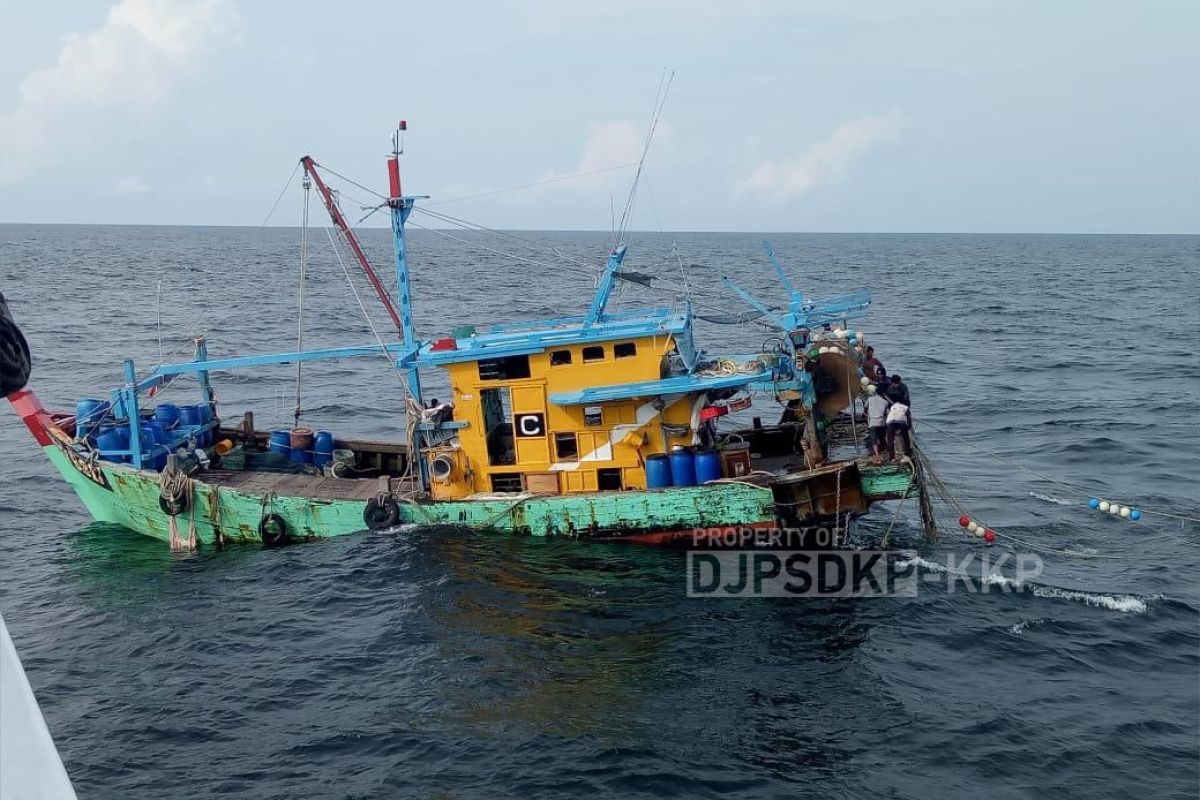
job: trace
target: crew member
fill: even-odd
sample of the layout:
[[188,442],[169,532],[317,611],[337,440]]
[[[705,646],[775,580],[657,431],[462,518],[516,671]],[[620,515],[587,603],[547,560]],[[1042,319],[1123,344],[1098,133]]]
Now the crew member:
[[875,355],[875,349],[871,346],[867,346],[864,352],[865,357],[862,366],[865,375],[871,382],[876,383],[882,386],[884,380],[886,380],[886,370],[883,364]]

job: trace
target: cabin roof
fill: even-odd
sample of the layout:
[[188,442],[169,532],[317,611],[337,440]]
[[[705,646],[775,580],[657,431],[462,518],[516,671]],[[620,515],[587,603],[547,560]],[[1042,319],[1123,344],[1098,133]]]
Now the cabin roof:
[[686,332],[691,326],[691,314],[672,313],[667,307],[604,315],[600,321],[589,324],[585,316],[565,317],[545,320],[495,324],[469,337],[455,339],[456,350],[433,350],[433,341],[422,343],[417,360],[423,365],[443,365],[542,352],[551,348],[586,343],[620,340],[658,335],[676,335]]
[[680,394],[692,394],[726,388],[740,387],[764,379],[770,379],[770,369],[762,369],[754,372],[712,376],[683,375],[657,380],[627,383],[587,388],[574,391],[550,393],[549,398],[554,405],[566,406],[605,402],[633,398]]

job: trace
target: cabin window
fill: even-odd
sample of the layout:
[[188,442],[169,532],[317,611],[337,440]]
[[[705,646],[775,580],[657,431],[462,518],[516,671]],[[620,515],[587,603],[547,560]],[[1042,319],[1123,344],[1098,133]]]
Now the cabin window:
[[575,433],[555,433],[555,443],[556,459],[562,461],[575,460],[578,456],[578,445],[577,438]]
[[519,492],[523,491],[522,477],[520,473],[498,473],[491,475],[491,487],[493,492]]
[[582,359],[585,363],[590,362],[601,361],[605,359],[605,354],[603,346],[587,346],[582,349]]
[[550,366],[557,366],[568,365],[572,363],[572,354],[570,350],[557,350],[550,353]]
[[626,342],[622,343],[619,343],[614,346],[614,358],[626,358],[636,356],[636,344],[633,342]]
[[528,354],[490,359],[483,359],[477,362],[480,380],[507,380],[526,379],[531,376],[530,365]]
[[620,468],[597,469],[597,486],[600,491],[618,491],[623,489],[622,472]]
[[598,406],[584,408],[584,424],[587,426],[603,426],[603,416],[602,407]]
[[508,465],[516,463],[516,455],[510,391],[508,387],[481,390],[480,395],[484,434],[486,442],[489,462],[492,465]]

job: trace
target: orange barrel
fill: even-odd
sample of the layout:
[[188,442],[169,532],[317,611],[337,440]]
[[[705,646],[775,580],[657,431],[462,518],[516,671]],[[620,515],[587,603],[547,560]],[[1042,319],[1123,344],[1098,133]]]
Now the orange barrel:
[[290,432],[291,460],[296,462],[313,463],[314,431],[308,428],[295,428]]

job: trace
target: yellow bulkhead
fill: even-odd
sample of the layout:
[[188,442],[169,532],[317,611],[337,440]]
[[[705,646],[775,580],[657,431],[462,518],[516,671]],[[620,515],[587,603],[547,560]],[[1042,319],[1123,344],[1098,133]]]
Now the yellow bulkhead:
[[662,400],[639,398],[582,406],[556,406],[548,400],[552,393],[663,378],[664,360],[675,344],[669,335],[567,345],[524,356],[447,364],[455,406],[454,419],[468,424],[458,432],[458,445],[431,449],[426,458],[431,467],[433,497],[440,499],[458,498],[481,492],[518,491],[571,493],[602,490],[645,489],[644,459],[648,455],[667,452],[673,444],[691,444],[695,395],[682,395]]

